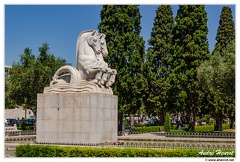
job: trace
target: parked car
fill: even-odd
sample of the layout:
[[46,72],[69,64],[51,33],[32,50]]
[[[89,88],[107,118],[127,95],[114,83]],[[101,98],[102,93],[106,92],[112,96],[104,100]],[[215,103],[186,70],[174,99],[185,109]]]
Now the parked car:
[[3,121],[5,122],[5,126],[7,126],[9,123],[10,122],[6,119]]
[[17,119],[11,118],[9,118],[5,120],[5,126],[14,126],[15,123],[18,127],[20,125],[20,121]]
[[34,126],[35,124],[35,119],[33,118],[29,118],[27,119],[26,120],[26,126]]

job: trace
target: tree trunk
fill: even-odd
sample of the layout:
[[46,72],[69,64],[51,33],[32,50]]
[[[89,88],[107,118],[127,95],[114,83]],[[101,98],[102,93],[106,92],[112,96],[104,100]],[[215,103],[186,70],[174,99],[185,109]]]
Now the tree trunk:
[[216,120],[216,124],[214,128],[214,131],[222,131],[223,118],[222,114],[219,114],[219,116]]
[[194,132],[195,127],[195,123],[194,118],[192,112],[191,115],[189,125],[189,131]]
[[133,128],[134,126],[134,118],[132,114],[130,116],[131,122],[130,127]]
[[222,131],[222,126],[223,122],[220,118],[217,122],[217,126],[216,131]]
[[231,123],[230,124],[230,128],[233,129],[235,128],[234,121],[235,123],[235,114],[234,116],[230,116]]
[[123,130],[123,114],[122,113],[118,113],[118,131],[122,132]]
[[190,116],[189,129],[192,133],[193,132],[195,128],[195,114],[193,109],[194,109],[192,106]]
[[37,130],[37,108],[33,109],[32,109],[35,119],[34,129]]
[[194,123],[191,121],[189,124],[189,131],[193,132],[194,130]]
[[164,125],[165,117],[166,112],[164,111],[159,114],[160,125]]

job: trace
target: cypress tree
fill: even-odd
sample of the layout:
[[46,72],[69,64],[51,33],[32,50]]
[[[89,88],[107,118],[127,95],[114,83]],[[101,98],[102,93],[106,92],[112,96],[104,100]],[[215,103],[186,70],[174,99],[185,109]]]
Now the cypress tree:
[[171,128],[171,122],[169,113],[166,113],[165,121],[164,124],[164,128],[165,132],[170,132]]
[[143,75],[144,49],[144,41],[140,34],[141,28],[140,23],[141,15],[139,9],[137,5],[104,5],[100,13],[101,21],[98,27],[101,32],[106,34],[106,40],[109,54],[106,60],[112,68],[117,70],[118,74],[117,75],[116,81],[113,87],[114,94],[118,95],[119,111],[119,130],[123,129],[122,128],[122,122],[123,114],[132,114],[137,112],[143,105],[143,98],[146,82],[146,80]]
[[172,53],[172,30],[174,23],[172,7],[169,5],[162,5],[157,8],[156,13],[156,17],[155,17],[151,34],[151,37],[148,42],[150,46],[147,51],[146,62],[145,69],[146,67],[145,74],[148,79],[148,91],[146,91],[146,97],[145,101],[146,109],[149,114],[153,112],[157,112],[160,118],[160,121],[164,122],[165,114],[166,114],[167,100],[166,96],[168,87],[167,86],[166,81],[170,72],[170,67],[169,58]]
[[231,8],[226,6],[225,5],[222,9],[221,16],[220,14],[219,26],[217,32],[216,41],[217,41],[214,48],[213,54],[217,52],[219,52],[222,57],[224,50],[226,50],[227,46],[233,41],[235,41],[235,30],[233,18]]
[[[216,43],[213,50],[212,54],[215,56],[210,60],[209,65],[212,60],[212,66],[215,70],[218,77],[215,77],[216,80],[210,85],[219,86],[216,88],[207,89],[209,90],[214,89],[214,91],[209,92],[208,95],[209,100],[208,105],[213,117],[216,119],[216,123],[215,130],[218,131],[222,131],[222,125],[224,117],[229,117],[231,120],[231,128],[235,127],[234,126],[235,116],[235,64],[234,60],[235,54],[235,25],[233,19],[232,12],[230,7],[224,6],[222,10],[220,15],[219,26],[217,30]],[[231,70],[228,75],[225,76],[225,69]],[[216,66],[216,63],[219,63],[219,66]],[[207,71],[204,72],[207,73]],[[210,79],[210,77],[207,78]],[[226,87],[223,86],[226,85]]]
[[170,80],[171,88],[169,91],[168,95],[171,96],[170,101],[168,101],[172,103],[171,108],[177,108],[178,112],[182,112],[186,114],[186,120],[189,124],[189,129],[193,132],[196,119],[196,115],[199,110],[201,103],[201,97],[203,96],[203,92],[197,78],[197,67],[205,60],[209,59],[209,48],[207,38],[208,29],[207,24],[207,15],[204,5],[180,5],[175,19],[176,23],[173,29],[173,41],[174,53],[171,58],[171,71]]

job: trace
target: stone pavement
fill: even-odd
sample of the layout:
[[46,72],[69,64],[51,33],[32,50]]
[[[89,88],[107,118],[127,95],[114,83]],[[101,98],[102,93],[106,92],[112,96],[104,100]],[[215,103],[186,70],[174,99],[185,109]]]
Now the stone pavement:
[[12,143],[8,144],[10,143],[6,144],[5,142],[5,151],[4,149],[5,156],[3,157],[7,158],[11,158],[16,157],[15,154],[16,147],[20,145],[16,143]]

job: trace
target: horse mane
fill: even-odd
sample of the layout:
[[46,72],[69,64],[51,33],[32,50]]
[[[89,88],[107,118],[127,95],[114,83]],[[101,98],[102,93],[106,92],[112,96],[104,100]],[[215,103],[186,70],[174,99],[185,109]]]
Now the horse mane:
[[[77,65],[77,69],[79,69],[78,61],[79,49],[83,47],[80,47],[81,43],[79,42],[84,42],[85,40],[86,39],[91,35],[94,30],[86,30],[82,32],[81,32],[78,37],[76,45],[76,57]],[[89,35],[86,35],[87,34]]]

